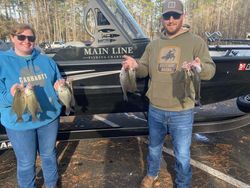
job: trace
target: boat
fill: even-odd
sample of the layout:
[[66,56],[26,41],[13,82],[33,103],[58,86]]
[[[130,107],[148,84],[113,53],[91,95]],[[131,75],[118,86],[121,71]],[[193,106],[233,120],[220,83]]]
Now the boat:
[[[122,91],[119,80],[119,76],[123,55],[129,55],[135,58],[139,59],[142,55],[146,46],[150,40],[143,32],[140,26],[131,15],[121,0],[104,1],[98,0],[89,1],[84,11],[85,25],[86,30],[93,39],[92,43],[84,47],[66,48],[60,49],[53,58],[57,63],[63,76],[69,78],[73,81],[74,94],[76,99],[75,115],[84,114],[111,113],[126,112],[138,112],[147,111],[148,101],[145,95],[147,87],[148,78],[142,79],[137,79],[138,92],[129,94],[128,101],[124,101]],[[250,40],[243,40],[248,43],[233,45],[210,45],[209,48],[212,58],[216,64],[216,74],[210,81],[202,81],[201,86],[201,104],[204,105],[218,102],[234,98],[238,98],[237,103],[240,109],[245,112],[250,111],[249,97],[250,89],[249,85],[250,79]],[[207,33],[208,41],[212,41],[217,43],[222,41],[221,32]],[[88,28],[93,24],[94,28]],[[243,42],[238,40],[233,40],[239,42]]]

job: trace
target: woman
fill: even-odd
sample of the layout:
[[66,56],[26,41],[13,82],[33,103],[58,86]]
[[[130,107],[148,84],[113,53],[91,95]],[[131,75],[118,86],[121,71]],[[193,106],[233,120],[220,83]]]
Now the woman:
[[[56,187],[58,176],[56,153],[55,147],[61,106],[53,85],[57,86],[61,76],[55,62],[50,58],[42,54],[34,48],[36,36],[33,28],[27,24],[17,24],[11,29],[10,38],[13,44],[13,48],[8,51],[1,54],[0,61],[0,103],[1,123],[6,129],[7,134],[12,144],[17,160],[17,179],[20,188],[34,188],[36,173],[35,167],[37,152],[39,153],[41,161],[46,188],[52,188]],[[25,87],[31,86],[34,92],[40,108],[33,114],[27,110],[29,102],[25,101],[26,105],[23,113],[20,118],[13,110],[13,101],[15,93],[18,90],[25,93]],[[25,100],[27,95],[24,95]],[[30,105],[34,105],[32,102]]]

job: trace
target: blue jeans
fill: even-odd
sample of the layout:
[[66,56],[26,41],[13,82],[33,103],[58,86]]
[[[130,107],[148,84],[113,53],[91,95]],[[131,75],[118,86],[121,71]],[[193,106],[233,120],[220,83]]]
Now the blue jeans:
[[35,188],[36,166],[35,168],[37,153],[38,151],[39,153],[42,165],[43,174],[46,188],[55,188],[58,178],[58,172],[55,146],[58,129],[58,119],[49,124],[36,129],[21,131],[17,131],[9,129],[6,129],[7,134],[13,147],[16,156],[17,162],[17,178],[18,184],[20,188]]
[[162,156],[162,152],[165,136],[169,133],[171,136],[172,143],[175,156],[175,167],[176,177],[175,182],[178,188],[188,188],[191,182],[192,172],[190,164],[190,149],[192,137],[193,115],[193,109],[178,112],[161,110],[150,105],[149,108],[148,118],[149,130],[149,152],[147,157],[148,167],[147,175],[152,176],[157,176],[159,172],[160,168],[160,164]]

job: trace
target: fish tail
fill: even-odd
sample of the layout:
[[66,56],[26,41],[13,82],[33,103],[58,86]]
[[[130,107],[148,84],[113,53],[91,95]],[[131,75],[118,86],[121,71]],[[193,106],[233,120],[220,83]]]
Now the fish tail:
[[73,94],[71,97],[71,103],[70,101],[71,106],[75,106],[75,99]]
[[38,120],[36,116],[37,115],[32,115],[32,120],[33,122]]
[[127,94],[124,94],[123,97],[124,101],[128,101],[128,99]]
[[65,113],[68,117],[70,114],[71,108],[66,108]]
[[196,100],[195,103],[195,105],[201,107],[202,105],[200,101],[201,100]]
[[41,112],[42,114],[43,111],[39,103],[37,103],[37,112]]
[[17,118],[17,122],[22,122],[23,120],[23,118],[21,116]]

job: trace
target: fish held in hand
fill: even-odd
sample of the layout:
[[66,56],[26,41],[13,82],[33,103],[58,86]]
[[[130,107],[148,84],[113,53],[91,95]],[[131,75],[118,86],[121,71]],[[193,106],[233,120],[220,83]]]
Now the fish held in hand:
[[[201,81],[200,76],[196,69],[197,68],[191,68],[190,70],[186,70],[184,71],[185,77],[185,81],[184,88],[185,94],[184,98],[190,97],[188,98],[190,98],[194,101],[196,105],[201,106],[200,99],[200,93]],[[194,89],[195,93],[195,97],[192,97],[191,95],[190,86],[192,82]]]
[[15,114],[16,112],[17,118],[17,122],[22,122],[23,120],[22,116],[26,108],[25,96],[24,91],[22,88],[16,88],[14,95],[12,107],[12,110]]
[[196,68],[192,68],[191,70],[192,72],[191,76],[191,80],[193,84],[195,92],[195,104],[199,106],[201,106],[200,100],[201,96],[200,95],[201,81],[200,76]]
[[128,88],[128,92],[132,92],[133,93],[137,91],[136,75],[136,74],[135,70],[131,69],[128,70],[129,79],[130,87]]
[[123,99],[126,101],[128,101],[127,92],[129,92],[133,93],[137,91],[136,74],[135,70],[131,69],[131,68],[127,70],[126,71],[124,67],[122,67],[119,77],[120,77],[120,83],[122,88],[123,94]]
[[75,101],[73,93],[72,84],[72,82],[66,81],[66,82],[59,85],[58,90],[57,89],[59,99],[62,104],[63,105],[64,105],[66,109],[65,112],[66,115],[69,115],[71,111],[73,112],[75,111],[71,108],[75,106]]
[[42,112],[40,105],[38,101],[35,93],[33,87],[29,84],[28,84],[25,89],[25,99],[28,112],[30,113],[32,117],[32,121],[37,121],[37,114],[38,112]]

